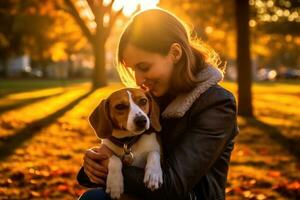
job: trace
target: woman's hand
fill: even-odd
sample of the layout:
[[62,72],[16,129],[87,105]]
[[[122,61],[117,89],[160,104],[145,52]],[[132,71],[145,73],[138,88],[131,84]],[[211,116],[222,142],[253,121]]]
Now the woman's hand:
[[84,160],[83,165],[84,171],[89,178],[91,182],[104,186],[105,184],[108,171],[107,169],[109,157],[113,154],[111,150],[106,147],[105,145],[101,145],[100,147],[94,147],[90,149],[86,150],[83,160]]

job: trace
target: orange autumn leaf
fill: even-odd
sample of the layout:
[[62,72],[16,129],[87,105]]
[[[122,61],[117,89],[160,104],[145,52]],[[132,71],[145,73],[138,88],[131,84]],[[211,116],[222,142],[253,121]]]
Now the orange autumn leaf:
[[287,187],[288,189],[293,190],[299,190],[300,193],[300,181],[295,181],[293,182],[288,184]]
[[268,174],[268,176],[275,178],[280,177],[281,176],[281,172],[279,171],[269,171]]
[[60,184],[57,188],[57,190],[61,192],[65,192],[69,191],[69,186],[65,184],[61,185]]

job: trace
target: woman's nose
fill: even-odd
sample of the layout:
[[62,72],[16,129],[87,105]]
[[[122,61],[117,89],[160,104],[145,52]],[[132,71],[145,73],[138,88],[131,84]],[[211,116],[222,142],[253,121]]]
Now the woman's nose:
[[135,73],[136,84],[140,86],[143,84],[144,84],[145,77],[137,73]]

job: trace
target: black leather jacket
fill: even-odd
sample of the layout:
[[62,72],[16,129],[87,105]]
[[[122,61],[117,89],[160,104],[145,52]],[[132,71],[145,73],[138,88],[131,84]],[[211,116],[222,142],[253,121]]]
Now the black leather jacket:
[[[234,146],[234,137],[238,134],[238,129],[236,119],[236,103],[233,95],[228,91],[218,85],[214,85],[193,102],[192,106],[188,110],[182,118],[175,118],[161,119],[162,126],[161,137],[164,159],[162,164],[163,176],[163,184],[161,188],[153,192],[145,188],[143,182],[144,170],[134,167],[125,167],[123,170],[125,185],[125,192],[131,194],[136,194],[144,199],[169,200],[193,200],[197,199],[206,200],[218,200],[225,199],[225,188],[231,152]],[[78,175],[78,180],[80,184],[90,187],[94,186],[81,169]]]

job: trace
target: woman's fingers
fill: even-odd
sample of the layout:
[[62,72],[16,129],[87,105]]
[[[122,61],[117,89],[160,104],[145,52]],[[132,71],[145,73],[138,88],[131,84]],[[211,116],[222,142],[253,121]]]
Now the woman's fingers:
[[86,150],[83,160],[84,160],[83,165],[84,171],[91,181],[91,182],[103,185],[105,185],[105,181],[107,176],[108,171],[107,168],[108,158],[110,157],[111,151],[103,146],[101,147],[94,147],[90,149]]
[[88,171],[95,176],[100,177],[98,178],[103,178],[105,179],[107,175],[107,171],[105,169],[101,170],[97,170],[90,165],[86,164],[85,166],[84,164],[84,169]]
[[89,157],[90,159],[102,161],[101,160],[109,159],[108,158],[107,154],[103,153],[102,153],[97,150],[97,153],[96,151],[92,149],[88,149],[87,151],[86,149],[85,156],[85,157]]
[[85,169],[87,168],[84,168],[84,170],[86,174],[89,178],[91,182],[102,185],[105,185],[105,180],[102,179],[96,176],[91,173],[89,173],[91,172]]
[[94,170],[104,172],[102,173],[107,173],[107,169],[103,166],[99,163],[101,162],[97,162],[97,160],[90,159],[89,157],[85,157],[84,160],[84,166],[87,165],[91,166]]

